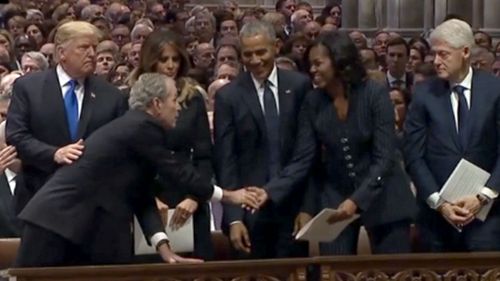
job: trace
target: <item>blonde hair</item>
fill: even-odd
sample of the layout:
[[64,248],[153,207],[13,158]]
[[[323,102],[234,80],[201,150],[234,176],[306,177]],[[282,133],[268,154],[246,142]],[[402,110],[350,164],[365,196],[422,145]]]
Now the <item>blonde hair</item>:
[[[95,36],[99,43],[103,37],[102,32],[98,28],[91,24],[87,22],[83,21],[69,21],[59,26],[56,31],[54,37],[54,41],[55,49],[77,38],[88,36]],[[54,60],[57,62],[59,59],[57,50],[54,54]]]
[[82,21],[70,21],[65,23],[58,27],[54,37],[54,43],[56,47],[64,44],[76,38],[79,38],[83,36],[95,36],[100,42],[103,37],[101,31],[96,27],[88,22]]
[[177,101],[183,109],[187,107],[187,102],[191,100],[196,94],[200,94],[205,101],[208,97],[206,91],[201,87],[197,81],[189,77],[181,77],[177,79],[177,84],[178,94]]

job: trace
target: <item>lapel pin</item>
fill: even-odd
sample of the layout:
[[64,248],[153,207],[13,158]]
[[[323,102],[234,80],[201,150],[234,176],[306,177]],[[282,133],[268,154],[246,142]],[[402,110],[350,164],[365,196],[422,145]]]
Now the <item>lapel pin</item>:
[[92,91],[91,96],[93,98],[97,97],[96,96]]
[[291,92],[290,88],[289,90],[288,88],[285,92],[286,94],[290,94]]

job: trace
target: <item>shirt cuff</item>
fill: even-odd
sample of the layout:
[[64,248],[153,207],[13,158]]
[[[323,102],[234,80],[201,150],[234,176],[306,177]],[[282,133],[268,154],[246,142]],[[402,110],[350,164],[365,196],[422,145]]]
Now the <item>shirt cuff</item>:
[[163,240],[169,240],[167,234],[164,232],[156,232],[150,239],[151,245],[156,249],[159,242]]
[[216,185],[214,185],[213,188],[214,188],[213,193],[211,199],[213,201],[221,201],[223,197],[223,192],[222,188]]
[[442,203],[442,201],[438,192],[434,192],[436,193],[433,193],[428,197],[426,201],[430,208],[436,210]]
[[493,200],[497,198],[499,193],[487,187],[483,187],[480,193],[485,196],[490,200]]
[[238,223],[243,224],[243,222],[239,220],[238,220],[231,222],[229,225],[231,226],[236,224],[240,224]]

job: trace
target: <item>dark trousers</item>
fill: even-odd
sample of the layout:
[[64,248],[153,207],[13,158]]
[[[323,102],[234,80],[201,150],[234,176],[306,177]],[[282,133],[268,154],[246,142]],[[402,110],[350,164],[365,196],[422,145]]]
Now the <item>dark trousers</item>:
[[21,243],[15,265],[18,267],[32,267],[86,265],[121,264],[132,262],[133,241],[130,220],[123,218],[114,216],[104,210],[99,208],[96,212],[95,220],[81,244],[76,244],[65,238],[51,231],[25,221],[22,231]]
[[234,251],[233,254],[236,258],[266,259],[300,257],[308,257],[308,243],[301,241],[296,241],[292,235],[295,216],[288,214],[280,214],[274,207],[269,205],[252,215],[247,213],[245,224],[249,233],[251,245],[251,253],[248,255]]
[[498,207],[494,206],[490,212],[486,220],[482,222],[477,219],[465,226],[461,232],[452,226],[443,218],[441,214],[433,210],[423,210],[417,221],[417,225],[419,234],[420,250],[424,252],[462,252],[485,251],[500,251],[500,211]]
[[60,266],[79,265],[84,264],[90,259],[82,252],[80,247],[72,243],[68,240],[50,231],[30,223],[24,224],[21,242],[15,263],[15,267],[37,267]]
[[[388,254],[407,253],[411,252],[410,231],[410,220],[401,221],[368,228],[366,228],[370,242],[372,253],[377,254]],[[357,220],[347,226],[344,230],[334,241],[326,243],[320,243],[320,255],[355,255],[357,251],[358,240],[361,224],[359,220]]]

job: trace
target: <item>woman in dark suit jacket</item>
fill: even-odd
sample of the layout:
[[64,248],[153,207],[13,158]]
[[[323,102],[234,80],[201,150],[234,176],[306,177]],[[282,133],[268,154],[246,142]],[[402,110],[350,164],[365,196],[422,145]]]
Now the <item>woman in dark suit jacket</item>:
[[[159,29],[151,33],[142,44],[138,68],[131,74],[131,83],[144,72],[158,72],[166,75],[176,80],[179,94],[177,100],[181,107],[175,128],[170,131],[166,144],[175,154],[178,159],[191,162],[196,167],[198,172],[208,181],[212,178],[213,173],[211,160],[212,154],[212,145],[207,113],[205,106],[205,99],[200,92],[198,84],[192,79],[185,77],[189,69],[190,65],[184,46],[177,34],[167,30]],[[160,178],[157,199],[157,203],[162,207],[164,203],[171,207],[176,206],[176,213],[172,219],[176,225],[182,225],[193,214],[194,238],[194,256],[207,260],[213,259],[214,252],[210,234],[210,210],[208,202],[197,202],[187,196],[187,194],[182,192],[183,188],[165,178]]]
[[[306,53],[309,60],[311,75],[317,88],[306,96],[300,118],[299,142],[294,161],[305,163],[309,160],[316,159],[315,167],[307,201],[310,205],[303,209],[312,212],[312,204],[324,208],[335,208],[339,211],[337,215],[330,218],[331,222],[349,218],[358,213],[362,217],[349,225],[334,242],[320,244],[320,254],[328,255],[356,254],[360,226],[364,225],[367,230],[374,253],[398,253],[410,251],[410,223],[415,211],[415,203],[403,171],[395,156],[396,143],[394,127],[394,109],[389,98],[388,90],[374,81],[368,80],[357,50],[348,35],[332,31],[321,36],[312,45]],[[285,177],[300,170],[287,168],[282,172]],[[301,167],[311,167],[311,161]]]

